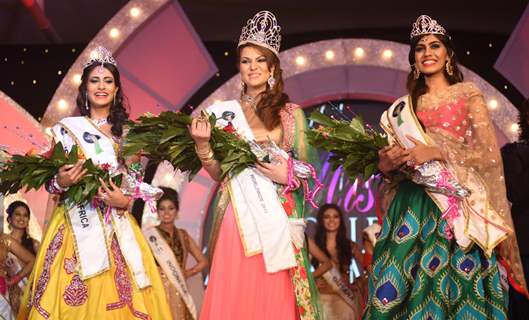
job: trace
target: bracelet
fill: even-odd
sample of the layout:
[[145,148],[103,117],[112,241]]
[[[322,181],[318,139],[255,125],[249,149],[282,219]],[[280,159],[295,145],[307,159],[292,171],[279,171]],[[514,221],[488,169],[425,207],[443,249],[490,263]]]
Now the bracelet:
[[46,188],[49,193],[56,194],[60,194],[68,190],[68,187],[64,188],[59,185],[57,180],[57,173],[49,182],[46,186],[48,188]]
[[212,158],[213,159],[203,160],[201,159],[202,164],[203,166],[207,166],[207,167],[215,165],[217,161],[216,159]]
[[196,153],[201,161],[206,162],[204,161],[213,160],[214,158],[214,153],[212,149],[210,147],[209,150],[207,152],[203,152],[205,153],[199,151],[196,145],[195,144],[195,149]]

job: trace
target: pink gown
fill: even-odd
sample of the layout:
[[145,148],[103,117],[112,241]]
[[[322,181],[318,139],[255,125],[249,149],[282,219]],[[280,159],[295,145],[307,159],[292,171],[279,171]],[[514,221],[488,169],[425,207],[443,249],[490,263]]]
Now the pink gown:
[[289,271],[282,271],[272,274],[266,273],[263,258],[261,254],[250,257],[245,257],[239,233],[232,206],[230,204],[227,209],[220,229],[205,297],[200,316],[200,320],[223,320],[227,319],[238,320],[258,320],[262,319],[287,320],[298,319],[293,288]]

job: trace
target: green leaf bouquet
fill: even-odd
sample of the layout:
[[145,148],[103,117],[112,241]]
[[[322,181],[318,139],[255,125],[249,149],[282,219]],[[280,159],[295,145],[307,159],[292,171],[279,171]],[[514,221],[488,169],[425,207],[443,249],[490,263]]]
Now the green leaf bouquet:
[[[137,121],[128,123],[128,132],[126,136],[123,150],[125,156],[139,153],[158,163],[167,159],[173,166],[181,171],[189,171],[189,180],[201,169],[201,163],[195,151],[195,143],[190,134],[188,128],[191,124],[192,120],[191,116],[178,112],[162,112],[158,116],[146,115],[141,116]],[[229,125],[220,129],[216,125],[217,118],[213,115],[203,114],[211,124],[212,130],[210,143],[216,159],[220,161],[222,179],[229,175],[233,175],[256,163],[257,159],[248,142],[238,136],[233,127]]]
[[342,166],[345,173],[351,178],[355,178],[360,175],[366,180],[376,171],[378,163],[378,151],[388,144],[386,136],[365,125],[361,116],[356,116],[350,121],[332,119],[319,112],[313,112],[310,116],[311,120],[320,125],[317,128],[309,130],[307,133],[309,143],[315,147],[326,151],[330,153],[329,161],[334,169]]
[[[49,156],[41,155],[13,155],[5,158],[0,161],[0,193],[6,195],[15,193],[24,188],[28,190],[34,189],[38,190],[54,177],[58,172],[60,167],[69,164],[74,164],[79,160],[78,153],[78,148],[75,144],[69,152],[65,152],[62,144],[59,142],[53,148]],[[87,171],[86,175],[76,184],[69,187],[65,192],[65,199],[68,204],[81,204],[93,200],[96,195],[101,184],[100,178],[107,182],[111,179],[117,185],[121,185],[121,175],[111,176],[109,171],[110,165],[100,167],[96,165],[89,159],[84,162],[83,166]]]

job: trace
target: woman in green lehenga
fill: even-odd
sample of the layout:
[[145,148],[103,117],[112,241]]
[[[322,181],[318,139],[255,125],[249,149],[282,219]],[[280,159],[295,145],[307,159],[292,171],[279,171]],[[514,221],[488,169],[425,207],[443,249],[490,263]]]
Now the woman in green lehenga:
[[[427,144],[411,138],[416,147],[405,149],[395,144],[380,151],[379,169],[387,179],[396,179],[395,172],[402,167],[416,168],[426,162],[437,160],[451,169],[460,184],[466,187],[470,184],[470,176],[479,177],[482,182],[481,196],[488,201],[488,209],[497,214],[490,219],[464,216],[478,222],[478,231],[486,234],[496,226],[502,226],[506,234],[489,246],[465,231],[471,245],[462,248],[453,233],[452,222],[439,207],[425,187],[403,178],[397,185],[374,250],[373,271],[369,280],[369,298],[363,319],[507,319],[507,291],[505,277],[520,291],[527,292],[508,204],[506,200],[502,164],[494,132],[482,94],[474,84],[462,82],[463,77],[457,65],[452,43],[444,28],[427,16],[420,16],[413,26],[409,59],[412,69],[408,77],[407,87],[414,112],[427,138]],[[471,210],[478,204],[468,201]]]

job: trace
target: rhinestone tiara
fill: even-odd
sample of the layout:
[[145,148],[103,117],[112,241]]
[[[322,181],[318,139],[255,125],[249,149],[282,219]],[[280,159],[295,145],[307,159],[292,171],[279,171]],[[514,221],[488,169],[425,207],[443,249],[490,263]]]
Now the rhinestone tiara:
[[279,53],[281,41],[281,35],[280,33],[281,29],[274,14],[268,11],[260,11],[251,19],[248,20],[246,24],[242,29],[238,44],[239,47],[245,44],[249,43],[264,47],[272,51],[278,57]]
[[410,34],[410,38],[421,36],[427,34],[436,34],[447,35],[446,31],[438,22],[427,15],[420,15],[417,19],[415,23],[413,23],[412,30]]
[[109,50],[102,46],[99,46],[92,51],[91,51],[90,55],[90,59],[84,64],[83,65],[83,69],[84,69],[93,64],[96,63],[103,65],[104,63],[108,63],[117,66],[117,63]]

